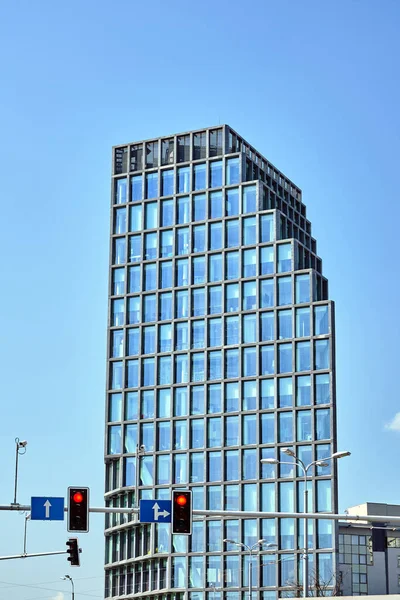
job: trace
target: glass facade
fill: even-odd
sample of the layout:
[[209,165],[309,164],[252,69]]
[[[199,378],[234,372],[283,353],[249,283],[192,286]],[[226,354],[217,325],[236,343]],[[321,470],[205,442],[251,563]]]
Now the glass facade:
[[[171,489],[192,489],[195,509],[259,511],[302,511],[302,475],[289,465],[261,465],[261,458],[271,457],[286,460],[280,449],[289,446],[308,463],[336,451],[334,379],[334,331],[333,308],[299,189],[227,126],[114,148],[111,244],[106,443],[106,500],[109,506],[136,506],[139,499],[171,499]],[[108,515],[106,529],[106,598],[131,594],[161,599],[242,600],[247,584],[247,556],[222,540],[229,538],[251,545],[261,538],[278,545],[272,556],[264,547],[255,560],[253,583],[263,598],[286,597],[294,583],[302,580],[302,524],[297,519],[236,517],[194,522],[191,537],[171,536],[169,524],[141,525],[133,515]],[[321,469],[309,475],[310,511],[335,511],[337,502],[335,470]],[[318,529],[310,520],[310,564],[322,573],[334,568],[335,536],[331,528]]]

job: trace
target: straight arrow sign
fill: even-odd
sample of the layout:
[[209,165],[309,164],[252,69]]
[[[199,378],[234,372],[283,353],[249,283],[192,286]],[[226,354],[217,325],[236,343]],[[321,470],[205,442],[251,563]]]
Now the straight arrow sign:
[[50,507],[52,506],[48,498],[44,504],[45,510],[45,517],[46,519],[50,518]]

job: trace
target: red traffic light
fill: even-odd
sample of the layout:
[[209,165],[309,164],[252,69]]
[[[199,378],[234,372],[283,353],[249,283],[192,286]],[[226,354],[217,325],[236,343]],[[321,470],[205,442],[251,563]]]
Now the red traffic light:
[[187,497],[184,495],[178,495],[175,500],[178,505],[183,507],[184,506],[187,504]]
[[81,492],[76,492],[73,496],[73,501],[77,503],[81,503],[83,500],[83,496]]

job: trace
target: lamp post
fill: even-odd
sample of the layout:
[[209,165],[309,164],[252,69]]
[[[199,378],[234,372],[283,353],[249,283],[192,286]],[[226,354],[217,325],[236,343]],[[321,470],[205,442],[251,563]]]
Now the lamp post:
[[26,447],[28,442],[25,440],[26,441],[22,441],[17,437],[15,438],[16,450],[15,470],[14,491],[14,499],[13,504],[16,505],[17,503],[17,494],[18,474],[18,463],[19,455],[22,455],[26,453]]
[[64,575],[66,576],[60,578],[63,580],[69,580],[71,582],[72,590],[72,600],[74,600],[74,583],[72,577],[68,575]]
[[313,466],[328,467],[328,461],[334,460],[348,456],[352,453],[348,451],[342,451],[333,453],[331,456],[319,460],[313,461],[307,465],[289,448],[282,448],[281,452],[293,458],[293,462],[283,461],[279,461],[278,459],[270,458],[261,459],[261,463],[268,464],[294,464],[302,469],[304,481],[304,490],[303,499],[304,504],[303,508],[304,518],[304,559],[303,590],[303,597],[308,597],[309,575],[308,570],[309,564],[308,557],[308,520],[307,516],[308,510],[308,499],[307,478],[308,472]]
[[265,545],[268,547],[276,547],[276,544],[266,543],[264,539],[261,539],[257,542],[251,546],[246,545],[246,544],[229,539],[224,539],[224,543],[230,543],[245,549],[249,556],[248,575],[248,586],[249,600],[251,600],[252,596],[252,565],[253,551],[257,548],[261,549],[262,546]]
[[145,445],[141,445],[137,444],[136,446],[135,463],[135,482],[136,508],[139,508],[139,497],[140,465],[140,461],[141,457],[145,455],[146,450]]

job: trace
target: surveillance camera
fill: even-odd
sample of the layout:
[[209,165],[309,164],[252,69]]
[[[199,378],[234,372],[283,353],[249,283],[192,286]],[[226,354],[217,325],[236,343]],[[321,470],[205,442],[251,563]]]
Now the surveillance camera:
[[21,441],[18,443],[19,447],[26,447],[28,442],[25,440],[26,441]]
[[144,444],[142,444],[141,446],[140,444],[140,449],[141,451],[145,451],[146,448]]

